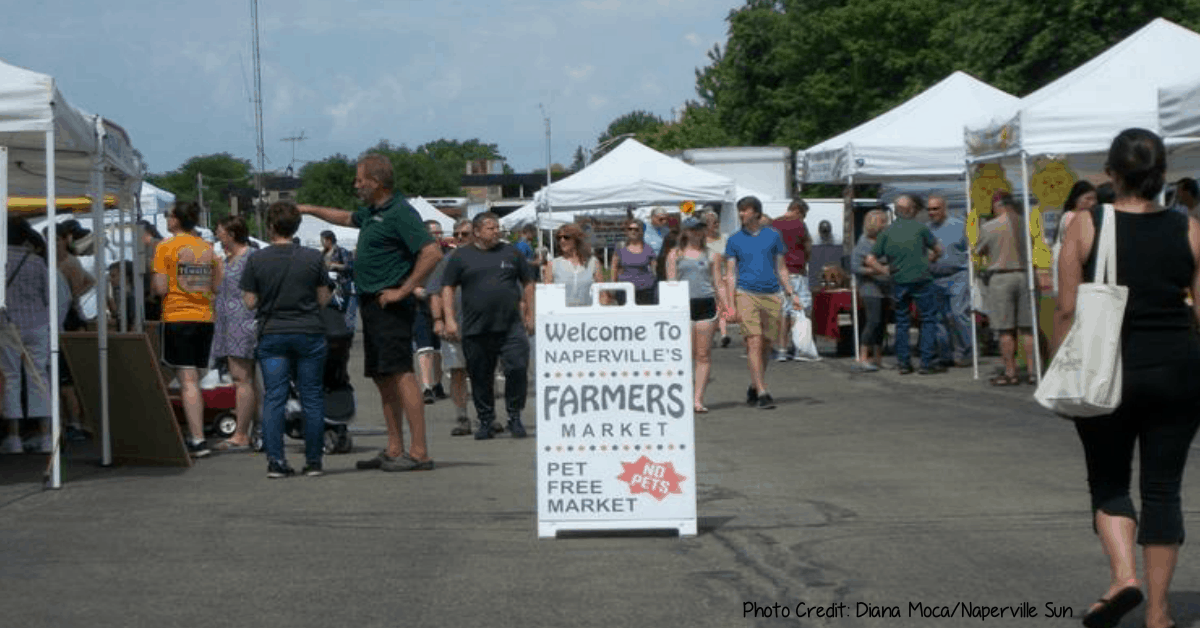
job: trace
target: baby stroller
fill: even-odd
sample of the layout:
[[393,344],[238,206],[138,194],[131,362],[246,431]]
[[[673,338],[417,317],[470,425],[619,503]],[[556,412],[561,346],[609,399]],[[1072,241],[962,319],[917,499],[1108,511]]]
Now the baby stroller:
[[[348,429],[348,423],[354,419],[356,411],[356,402],[348,371],[352,334],[346,326],[342,314],[332,307],[323,307],[320,312],[325,325],[328,350],[324,367],[324,454],[349,453],[354,445]],[[304,441],[304,415],[294,380],[289,386],[289,393],[285,408],[284,434],[293,439]],[[256,450],[261,450],[261,436],[257,433],[253,443]]]

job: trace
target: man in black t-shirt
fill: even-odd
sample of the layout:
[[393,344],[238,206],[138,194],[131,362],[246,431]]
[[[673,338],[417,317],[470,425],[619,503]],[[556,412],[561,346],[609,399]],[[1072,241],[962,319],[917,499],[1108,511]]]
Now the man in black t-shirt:
[[[508,427],[514,438],[522,438],[527,435],[520,416],[525,406],[529,352],[529,335],[533,330],[533,270],[519,250],[500,239],[498,216],[486,211],[475,217],[473,223],[474,243],[457,251],[446,264],[442,289],[445,335],[448,340],[461,342],[466,359],[473,399],[480,426],[474,437],[479,440],[493,438],[492,423],[495,417],[493,385],[498,356],[503,363]],[[460,286],[462,291],[462,327],[460,331],[454,310],[454,288]]]

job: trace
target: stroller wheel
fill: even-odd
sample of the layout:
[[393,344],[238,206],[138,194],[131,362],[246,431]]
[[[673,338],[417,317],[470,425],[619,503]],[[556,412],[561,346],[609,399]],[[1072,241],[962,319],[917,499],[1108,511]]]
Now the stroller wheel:
[[337,452],[339,438],[337,432],[332,429],[326,429],[324,432],[324,437],[323,452],[326,454],[332,454]]
[[217,436],[224,438],[229,438],[235,433],[237,425],[237,418],[233,412],[225,411],[217,415],[213,424],[213,429]]
[[347,431],[342,431],[338,437],[336,453],[351,453],[353,446],[353,439]]

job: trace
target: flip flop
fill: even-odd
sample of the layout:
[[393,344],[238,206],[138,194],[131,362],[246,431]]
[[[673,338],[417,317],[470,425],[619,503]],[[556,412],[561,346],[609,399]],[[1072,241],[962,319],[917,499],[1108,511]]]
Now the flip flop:
[[223,440],[213,447],[215,451],[232,453],[233,452],[247,452],[251,450],[251,446],[248,444],[241,444],[233,443],[228,440]]
[[1136,587],[1130,586],[1122,589],[1108,599],[1101,598],[1099,606],[1094,610],[1085,614],[1082,620],[1083,625],[1088,628],[1111,628],[1117,626],[1123,616],[1140,604],[1143,600],[1143,593]]
[[1012,376],[1001,374],[989,380],[989,383],[993,386],[1015,386],[1020,385],[1021,381],[1018,377],[1014,375]]
[[699,414],[706,413],[710,412],[708,408],[702,405],[694,407],[694,413]]

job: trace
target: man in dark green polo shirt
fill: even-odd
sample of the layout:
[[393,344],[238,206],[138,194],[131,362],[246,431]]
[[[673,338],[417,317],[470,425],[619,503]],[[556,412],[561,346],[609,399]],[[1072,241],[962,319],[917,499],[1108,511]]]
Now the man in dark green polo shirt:
[[[921,362],[920,374],[929,374],[945,371],[944,367],[935,364],[937,294],[933,287],[930,262],[940,257],[943,249],[927,227],[913,218],[921,209],[920,201],[916,196],[905,195],[897,198],[895,204],[897,219],[888,229],[879,235],[871,252],[863,262],[884,277],[890,275],[894,285],[894,305],[896,334],[895,351],[901,374],[912,373],[909,338],[910,318],[909,309],[912,302],[916,303],[920,319],[919,347]],[[886,268],[878,260],[886,256],[888,263]]]
[[[391,471],[431,470],[434,464],[428,453],[425,432],[424,405],[420,387],[414,372],[411,335],[415,309],[414,288],[422,286],[442,255],[440,247],[429,234],[419,214],[394,187],[393,167],[385,155],[369,154],[359,160],[354,188],[363,204],[356,212],[301,204],[299,210],[337,225],[357,227],[360,231],[355,258],[354,277],[359,297],[363,326],[365,374],[375,382],[381,395],[388,436],[388,448],[371,459],[359,461],[358,468]],[[406,417],[411,435],[411,447],[405,452],[401,422]]]

